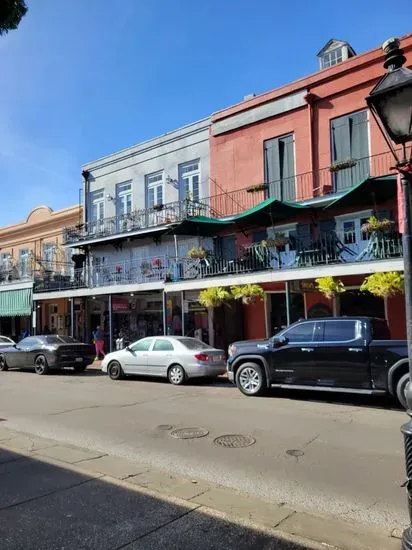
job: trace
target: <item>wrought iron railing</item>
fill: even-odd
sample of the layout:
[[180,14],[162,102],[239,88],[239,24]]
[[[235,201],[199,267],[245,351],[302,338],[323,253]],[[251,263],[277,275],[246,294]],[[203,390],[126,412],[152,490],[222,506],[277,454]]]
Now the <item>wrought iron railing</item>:
[[87,271],[85,267],[77,268],[73,264],[67,263],[55,263],[47,269],[35,269],[33,275],[33,287],[35,292],[43,292],[58,291],[82,288],[86,287],[88,283],[87,275]]
[[2,265],[0,265],[0,284],[4,284],[20,282],[31,281],[33,276],[33,270],[31,262],[27,262],[13,263],[15,262]]
[[166,256],[156,256],[152,257],[140,258],[134,260],[115,263],[92,264],[89,269],[89,285],[93,287],[130,284],[139,284],[166,280],[168,271],[168,262]]
[[65,244],[73,244],[92,239],[98,239],[110,236],[120,235],[160,226],[166,226],[174,223],[179,222],[194,216],[211,214],[208,202],[188,200],[184,200],[176,202],[155,206],[151,208],[137,210],[133,212],[112,217],[89,221],[81,225],[67,228],[64,233],[64,240]]

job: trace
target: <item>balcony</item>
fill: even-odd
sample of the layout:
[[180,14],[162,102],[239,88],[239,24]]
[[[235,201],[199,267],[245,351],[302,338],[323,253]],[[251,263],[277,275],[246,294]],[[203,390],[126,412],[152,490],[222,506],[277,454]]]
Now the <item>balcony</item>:
[[87,241],[95,242],[105,240],[112,237],[122,237],[147,233],[151,230],[165,229],[169,226],[180,222],[191,217],[202,215],[207,217],[211,214],[208,202],[187,200],[162,205],[158,205],[152,208],[139,210],[126,214],[94,221],[90,221],[78,226],[66,228],[64,234],[64,243],[68,245],[81,244]]
[[73,262],[72,264],[64,263],[55,263],[48,268],[36,269],[33,273],[33,287],[35,292],[43,292],[60,291],[73,289],[84,288],[87,286],[87,271],[85,267],[81,268],[75,268]]
[[8,264],[0,266],[0,285],[14,283],[19,283],[28,282],[32,281],[33,275],[33,270],[30,263],[25,262],[17,263],[13,262],[9,262]]
[[291,178],[265,183],[260,186],[253,186],[216,195],[209,198],[208,203],[211,212],[216,212],[219,217],[240,214],[246,210],[254,207],[269,197],[284,201],[295,202],[301,202],[316,198],[326,197],[344,192],[362,181],[367,177],[375,177],[388,175],[394,172],[390,169],[394,163],[392,154],[389,152],[360,159],[352,159],[346,167],[342,162],[341,168],[335,165],[332,172],[330,166],[316,171],[299,174]]

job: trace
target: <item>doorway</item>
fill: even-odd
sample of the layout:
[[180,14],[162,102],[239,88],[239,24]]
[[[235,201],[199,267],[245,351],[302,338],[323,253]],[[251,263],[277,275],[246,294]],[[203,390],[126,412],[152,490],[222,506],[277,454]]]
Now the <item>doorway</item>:
[[340,316],[368,316],[381,318],[385,319],[385,307],[383,298],[376,297],[368,293],[364,293],[359,290],[348,290],[339,296],[340,312]]
[[[287,326],[286,303],[286,295],[283,291],[279,293],[268,293],[269,300],[268,298],[269,312],[268,310],[269,320],[268,335],[269,337],[275,334]],[[290,293],[290,322],[292,323],[305,316],[304,298],[303,293]]]

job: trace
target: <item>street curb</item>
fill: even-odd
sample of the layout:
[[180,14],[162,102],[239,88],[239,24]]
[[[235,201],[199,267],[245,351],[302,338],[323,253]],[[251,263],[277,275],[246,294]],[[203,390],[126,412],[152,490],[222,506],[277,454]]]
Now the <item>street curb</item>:
[[[389,534],[362,524],[348,523],[336,518],[290,509],[282,504],[271,504],[228,488],[185,478],[177,478],[168,473],[112,455],[95,452],[47,438],[42,438],[0,426],[0,447],[19,454],[23,457],[32,458],[54,466],[67,469],[94,480],[99,480],[150,496],[160,500],[181,506],[191,511],[195,510],[213,517],[218,517],[239,525],[251,528],[275,537],[281,541],[290,543],[292,549],[324,550],[328,548],[339,550],[397,550],[399,546],[398,532]],[[100,460],[126,466],[125,471],[138,471],[139,473],[120,478],[98,470]],[[34,439],[38,442],[35,450],[19,448],[13,445],[13,441],[19,445],[24,438]],[[54,454],[57,448],[59,458],[47,456],[47,452]],[[76,454],[87,457],[75,461]],[[40,446],[43,439],[45,446]]]

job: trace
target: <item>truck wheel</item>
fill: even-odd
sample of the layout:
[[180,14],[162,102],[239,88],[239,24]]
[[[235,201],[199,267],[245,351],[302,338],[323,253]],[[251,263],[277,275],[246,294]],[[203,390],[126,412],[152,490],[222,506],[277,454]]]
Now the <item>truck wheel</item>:
[[244,395],[251,396],[255,396],[262,395],[265,390],[265,376],[262,367],[257,364],[252,362],[248,362],[240,366],[236,373],[235,379],[237,387]]
[[405,393],[407,385],[409,382],[409,373],[405,373],[399,380],[396,387],[396,395],[398,400],[402,406],[406,409],[407,405]]

